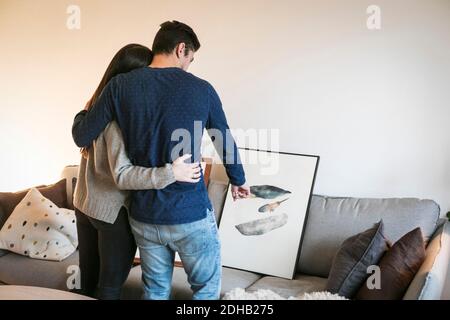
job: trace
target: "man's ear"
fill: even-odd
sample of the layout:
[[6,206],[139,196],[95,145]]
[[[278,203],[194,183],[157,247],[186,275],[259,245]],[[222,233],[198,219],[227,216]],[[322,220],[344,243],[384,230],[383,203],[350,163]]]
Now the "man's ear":
[[175,51],[176,49],[176,54],[178,59],[182,56],[184,56],[185,49],[186,47],[185,43],[179,43],[176,48]]

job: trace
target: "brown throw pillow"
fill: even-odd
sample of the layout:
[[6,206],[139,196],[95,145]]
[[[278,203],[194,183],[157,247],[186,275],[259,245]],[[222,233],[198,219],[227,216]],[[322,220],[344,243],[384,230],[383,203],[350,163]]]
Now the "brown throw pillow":
[[368,289],[366,285],[362,286],[356,296],[356,299],[367,300],[397,300],[402,299],[411,282],[418,271],[424,260],[426,255],[423,236],[420,228],[417,228],[405,235],[393,245],[391,249],[384,255],[379,264],[380,272],[380,289]]
[[[37,187],[40,193],[46,198],[50,200],[57,206],[60,208],[68,208],[66,188],[66,181],[67,180],[63,179],[58,182],[52,185],[46,186],[41,186]],[[22,200],[27,194],[30,189],[14,193],[0,193],[0,228],[1,228],[14,210],[15,208]]]
[[367,270],[369,266],[377,264],[389,246],[388,242],[383,234],[383,222],[381,221],[370,229],[351,237],[344,241],[337,253],[333,261],[332,267],[329,275],[326,290],[332,293],[349,298],[353,298],[368,277]]

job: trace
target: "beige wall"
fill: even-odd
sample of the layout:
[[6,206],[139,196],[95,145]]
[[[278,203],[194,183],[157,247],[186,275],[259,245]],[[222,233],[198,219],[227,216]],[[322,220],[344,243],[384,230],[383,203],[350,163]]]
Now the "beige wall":
[[[63,165],[78,163],[79,157],[70,132],[73,117],[92,93],[114,52],[125,43],[136,42],[150,45],[159,23],[171,19],[185,21],[196,30],[203,45],[190,71],[209,80],[217,89],[222,98],[231,126],[235,128],[280,128],[282,151],[318,154],[322,156],[315,193],[334,195],[381,197],[410,196],[435,199],[441,204],[443,211],[450,210],[450,128],[450,87],[450,0],[429,0],[255,1],[196,1],[16,0],[0,0],[0,87],[1,169],[0,190],[12,190],[56,180]],[[382,30],[370,32],[366,27],[366,7],[375,3],[382,8]],[[81,30],[71,31],[66,28],[66,8],[70,3],[81,6]]]

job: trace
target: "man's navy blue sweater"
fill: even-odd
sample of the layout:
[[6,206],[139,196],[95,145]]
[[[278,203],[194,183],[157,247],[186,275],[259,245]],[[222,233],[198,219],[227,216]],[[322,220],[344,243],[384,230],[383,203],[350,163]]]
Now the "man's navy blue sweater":
[[[149,167],[159,167],[172,162],[171,153],[181,145],[190,146],[196,162],[200,160],[200,150],[203,128],[220,130],[223,137],[227,137],[228,124],[219,98],[213,87],[207,82],[179,68],[155,68],[145,67],[117,76],[110,81],[89,112],[81,111],[75,118],[72,130],[73,139],[79,147],[87,147],[94,141],[112,120],[116,120],[122,131],[128,155],[134,165]],[[130,213],[133,219],[146,223],[167,225],[187,223],[199,220],[206,217],[206,208],[212,209],[202,175],[200,182],[194,184],[177,182],[170,185],[164,189],[135,191],[131,192]],[[245,184],[245,176],[234,141],[231,142],[232,150],[225,150],[228,143],[224,141],[222,150],[217,151],[223,155],[223,161],[231,184],[239,186]],[[194,135],[194,121],[201,124],[201,134]],[[180,132],[190,133],[190,140],[178,137]],[[231,153],[234,159],[229,159]]]

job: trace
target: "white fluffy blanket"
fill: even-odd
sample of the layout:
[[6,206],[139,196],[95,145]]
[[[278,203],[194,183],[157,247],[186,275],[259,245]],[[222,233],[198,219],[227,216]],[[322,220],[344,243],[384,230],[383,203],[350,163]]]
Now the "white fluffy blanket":
[[285,298],[270,290],[262,289],[252,292],[247,292],[241,288],[237,288],[232,290],[224,295],[223,300],[349,300],[346,298],[326,291],[320,292],[314,292],[302,294],[298,296],[294,297]]

